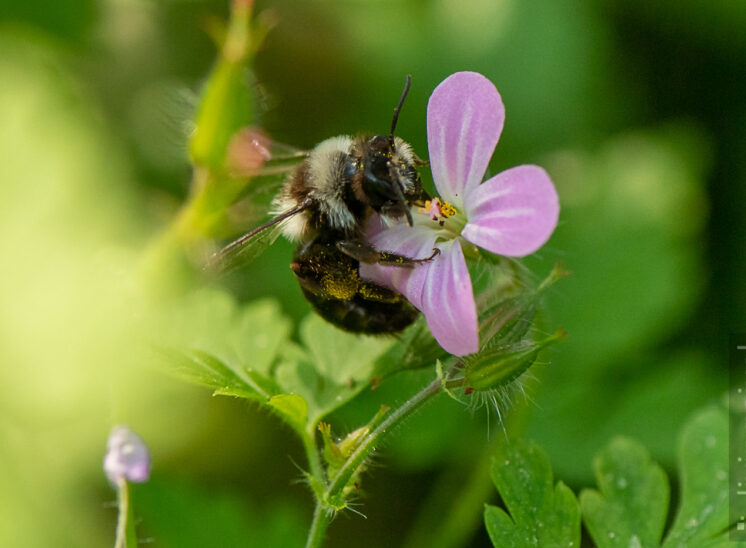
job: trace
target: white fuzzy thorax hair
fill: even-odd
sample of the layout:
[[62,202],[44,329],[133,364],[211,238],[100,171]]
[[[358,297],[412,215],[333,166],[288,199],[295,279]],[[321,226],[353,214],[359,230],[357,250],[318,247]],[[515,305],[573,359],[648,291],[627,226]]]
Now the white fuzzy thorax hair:
[[[322,141],[311,151],[306,161],[308,166],[305,181],[309,194],[317,203],[321,212],[328,220],[331,227],[339,229],[347,228],[355,224],[356,220],[344,201],[344,187],[339,184],[343,176],[344,162],[350,153],[352,138],[348,136],[337,136]],[[307,214],[299,213],[283,222],[282,231],[285,236],[292,241],[298,241],[306,231],[308,219]],[[287,183],[272,203],[272,214],[282,214],[297,206],[297,200],[290,194]]]

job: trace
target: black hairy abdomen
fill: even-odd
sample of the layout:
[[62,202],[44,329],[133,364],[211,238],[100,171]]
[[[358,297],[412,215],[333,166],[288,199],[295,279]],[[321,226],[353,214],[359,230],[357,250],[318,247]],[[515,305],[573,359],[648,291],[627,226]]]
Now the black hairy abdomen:
[[302,289],[307,299],[319,315],[327,321],[348,332],[370,334],[396,334],[412,324],[417,317],[418,311],[405,300],[395,303],[385,303],[368,300],[359,295],[347,300],[338,300],[318,296],[303,288]]
[[359,274],[359,261],[341,252],[336,246],[337,236],[332,234],[318,236],[312,241],[300,244],[296,249],[291,266],[306,298],[321,317],[338,327],[349,332],[373,334],[393,334],[401,331],[412,323],[418,317],[418,312],[400,293],[362,279]]

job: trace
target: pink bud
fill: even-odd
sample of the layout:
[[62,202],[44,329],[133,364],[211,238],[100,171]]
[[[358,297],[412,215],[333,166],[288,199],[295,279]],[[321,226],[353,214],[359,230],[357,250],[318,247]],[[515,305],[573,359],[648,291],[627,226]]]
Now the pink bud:
[[149,479],[151,464],[148,449],[140,437],[125,426],[116,426],[112,430],[107,443],[107,452],[103,461],[103,467],[108,479],[112,485],[116,486],[125,480],[141,484]]

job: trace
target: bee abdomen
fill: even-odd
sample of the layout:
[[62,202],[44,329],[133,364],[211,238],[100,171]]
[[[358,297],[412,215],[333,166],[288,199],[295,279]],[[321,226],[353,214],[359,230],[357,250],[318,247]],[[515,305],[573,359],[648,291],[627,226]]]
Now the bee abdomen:
[[418,311],[403,298],[396,302],[381,302],[364,299],[361,295],[357,295],[350,299],[345,300],[329,299],[302,288],[306,297],[320,316],[329,322],[342,329],[354,333],[377,334],[394,334],[400,332],[414,322],[418,315]]
[[401,331],[413,322],[418,314],[417,310],[398,292],[362,279],[359,274],[359,262],[341,251],[336,245],[337,238],[327,238],[320,236],[297,247],[291,267],[297,278],[305,297],[322,317],[343,330],[357,333],[380,334],[393,334]]

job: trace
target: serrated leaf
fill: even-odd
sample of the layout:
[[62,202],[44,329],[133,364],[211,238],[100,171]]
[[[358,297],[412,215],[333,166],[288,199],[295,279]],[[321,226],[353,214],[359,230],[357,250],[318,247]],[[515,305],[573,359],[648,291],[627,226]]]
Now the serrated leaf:
[[316,315],[311,315],[304,320],[300,328],[300,335],[319,374],[335,384],[347,384],[350,380],[357,381],[368,381],[373,373],[373,366],[375,359],[393,345],[395,341],[389,338],[356,335],[343,332],[324,321]]
[[580,513],[577,502],[571,490],[560,482],[554,485],[552,471],[547,456],[535,443],[512,440],[502,454],[494,459],[491,470],[491,477],[502,498],[508,513],[495,506],[486,506],[484,518],[491,541],[495,547],[578,547],[580,540]]
[[305,348],[294,345],[286,345],[283,349],[283,361],[277,366],[276,377],[284,391],[302,395],[309,405],[308,412],[309,422],[315,425],[324,417],[350,400],[368,386],[374,370],[376,359],[394,344],[393,340],[345,333],[325,322],[316,315],[311,315],[304,320],[300,328],[300,336]]
[[258,385],[258,391],[264,391],[271,395],[277,392],[276,387],[266,384],[271,366],[290,333],[290,323],[281,313],[277,303],[269,300],[261,300],[239,307],[228,293],[214,290],[204,290],[193,293],[180,302],[163,317],[161,323],[164,327],[159,334],[158,347],[166,346],[182,351],[196,351],[212,356],[245,382]]
[[666,548],[697,546],[711,546],[728,541],[729,512],[728,457],[728,418],[725,410],[719,407],[710,407],[698,413],[684,428],[679,446],[679,464],[682,488],[680,507],[674,524],[663,545]]
[[664,528],[669,496],[668,480],[663,470],[652,460],[648,451],[638,442],[620,437],[615,439],[594,459],[594,471],[601,492],[587,489],[579,496],[584,521],[598,548],[627,547],[631,546],[646,547],[658,546]]
[[296,394],[279,394],[272,397],[266,402],[268,406],[274,409],[283,419],[287,423],[302,435],[304,434],[307,421],[308,405],[305,399]]
[[265,400],[271,395],[255,383],[248,382],[244,379],[238,376],[236,372],[229,368],[215,357],[202,351],[190,350],[161,349],[159,353],[162,363],[174,374],[185,380],[213,389],[215,394],[232,396],[261,401]]
[[[628,546],[651,547],[659,546],[660,533],[664,525],[667,494],[664,472],[650,459],[648,452],[636,442],[619,437],[597,456],[595,466],[601,493],[586,490],[580,498],[585,522],[597,546],[604,547]],[[728,419],[725,409],[714,405],[701,411],[688,421],[682,432],[678,451],[681,483],[681,502],[675,521],[662,546],[666,548],[708,548],[746,545],[730,542],[728,463]]]

